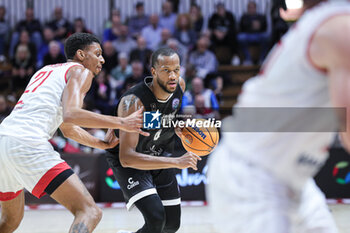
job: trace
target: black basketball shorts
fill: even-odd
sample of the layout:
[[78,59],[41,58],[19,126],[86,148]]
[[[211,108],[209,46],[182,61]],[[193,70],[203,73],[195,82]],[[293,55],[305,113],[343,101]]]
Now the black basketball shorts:
[[125,168],[120,165],[113,156],[107,156],[107,161],[109,165],[113,171],[115,177],[118,182],[123,193],[126,204],[127,209],[129,210],[133,207],[135,202],[149,195],[158,194],[164,206],[170,206],[179,205],[181,202],[179,189],[175,174],[175,170],[173,168],[169,169],[151,170],[141,170],[130,168]]

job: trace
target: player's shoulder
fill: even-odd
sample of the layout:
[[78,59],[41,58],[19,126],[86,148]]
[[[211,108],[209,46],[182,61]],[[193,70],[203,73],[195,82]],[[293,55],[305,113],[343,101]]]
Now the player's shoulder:
[[140,98],[134,94],[132,93],[122,96],[118,105],[118,116],[126,116],[136,111],[141,107],[145,107],[144,106]]

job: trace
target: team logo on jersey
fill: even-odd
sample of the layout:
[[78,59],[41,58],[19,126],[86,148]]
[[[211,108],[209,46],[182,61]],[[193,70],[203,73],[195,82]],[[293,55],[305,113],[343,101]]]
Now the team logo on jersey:
[[180,101],[179,98],[175,98],[172,102],[172,107],[173,109],[177,109],[179,105]]
[[143,128],[148,129],[157,129],[161,128],[161,114],[158,109],[157,111],[149,112],[144,112],[143,118],[144,118]]
[[335,179],[336,183],[343,185],[348,184],[350,183],[350,174],[348,166],[349,166],[349,162],[345,161],[341,161],[336,164],[335,165],[333,169],[333,176]]

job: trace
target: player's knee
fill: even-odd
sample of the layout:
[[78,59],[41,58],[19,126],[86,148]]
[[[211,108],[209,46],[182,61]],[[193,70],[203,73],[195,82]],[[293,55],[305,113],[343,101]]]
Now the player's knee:
[[90,207],[89,210],[86,211],[89,216],[93,222],[94,221],[96,224],[99,223],[102,217],[102,211],[98,206],[94,205]]
[[0,229],[5,229],[6,232],[13,232],[17,229],[21,222],[23,218],[24,213],[23,212],[16,215],[8,216],[7,214],[6,216],[4,215],[1,216],[0,225]]

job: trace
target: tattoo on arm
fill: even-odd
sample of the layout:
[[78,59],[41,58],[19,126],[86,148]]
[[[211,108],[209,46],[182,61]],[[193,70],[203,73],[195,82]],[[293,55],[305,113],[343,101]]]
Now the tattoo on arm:
[[72,226],[72,230],[71,233],[89,233],[89,231],[87,227],[84,223],[80,222],[81,223],[77,223]]
[[138,99],[139,98],[134,95],[127,95],[129,96],[125,96],[122,101],[122,109],[124,113],[129,111],[129,109],[135,105],[135,107],[137,107],[136,104]]

